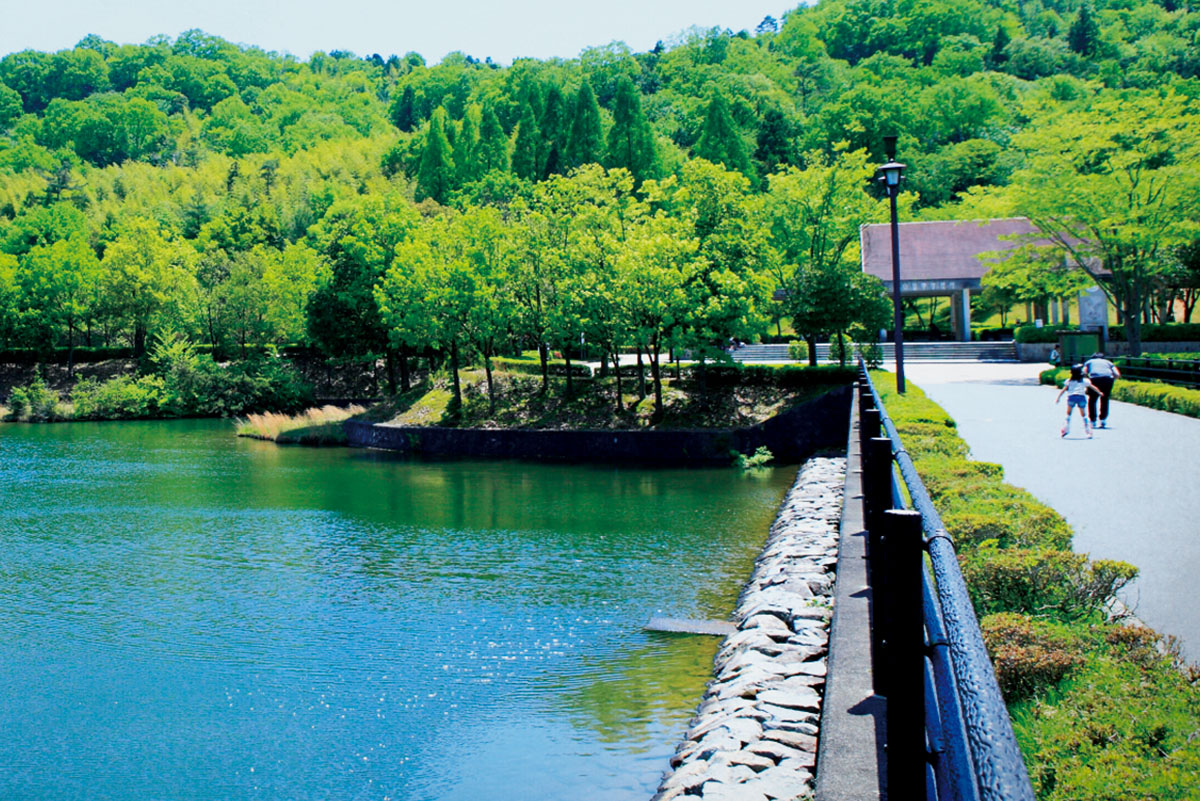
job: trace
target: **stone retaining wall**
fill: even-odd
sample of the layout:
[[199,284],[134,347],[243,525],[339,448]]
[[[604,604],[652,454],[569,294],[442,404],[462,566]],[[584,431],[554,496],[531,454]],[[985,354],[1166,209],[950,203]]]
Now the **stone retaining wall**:
[[714,661],[715,675],[689,728],[653,801],[681,798],[740,801],[789,800],[812,794],[821,706],[826,674],[828,634],[846,466],[846,458],[813,458],[804,465],[784,501],[734,615],[739,630],[725,639]]
[[618,430],[596,431],[406,427],[348,421],[345,425],[349,445],[424,455],[487,458],[523,458],[565,461],[577,460],[648,463],[729,463],[731,449],[747,455],[760,446],[768,447],[779,461],[797,463],[823,448],[844,448],[844,428],[851,397],[850,385],[833,390],[755,426],[729,430]]

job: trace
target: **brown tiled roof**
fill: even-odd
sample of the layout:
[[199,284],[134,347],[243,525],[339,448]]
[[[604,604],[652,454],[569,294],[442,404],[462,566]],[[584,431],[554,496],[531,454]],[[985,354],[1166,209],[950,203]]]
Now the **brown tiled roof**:
[[[903,281],[980,279],[989,265],[978,257],[981,253],[1011,249],[1022,243],[1012,235],[1033,233],[1037,229],[1026,219],[1021,217],[989,220],[945,221],[900,223],[898,227],[901,276]],[[863,225],[860,229],[863,271],[889,282],[892,278],[891,241],[890,223]]]

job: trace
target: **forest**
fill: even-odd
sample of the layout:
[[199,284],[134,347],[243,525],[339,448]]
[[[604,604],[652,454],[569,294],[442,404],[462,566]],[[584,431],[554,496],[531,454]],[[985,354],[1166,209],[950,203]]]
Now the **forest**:
[[195,342],[225,360],[296,344],[342,364],[385,365],[390,387],[407,386],[410,360],[433,354],[455,367],[534,350],[549,355],[644,353],[657,377],[657,354],[674,350],[717,359],[728,340],[755,340],[785,322],[808,341],[844,333],[868,340],[889,320],[880,285],[859,272],[858,227],[886,219],[887,205],[873,178],[886,135],[896,134],[905,171],[902,220],[1029,216],[1056,244],[1025,249],[992,271],[981,305],[994,311],[1069,295],[1099,272],[1136,348],[1142,322],[1172,321],[1178,298],[1191,314],[1200,284],[1200,16],[1182,1],[821,0],[745,31],[688,29],[640,54],[618,42],[586,49],[575,60],[519,60],[507,67],[456,52],[431,67],[422,56],[317,52],[305,61],[191,31],[133,46],[88,36],[69,51],[11,53],[0,59],[0,349],[129,348],[139,357],[155,342]]

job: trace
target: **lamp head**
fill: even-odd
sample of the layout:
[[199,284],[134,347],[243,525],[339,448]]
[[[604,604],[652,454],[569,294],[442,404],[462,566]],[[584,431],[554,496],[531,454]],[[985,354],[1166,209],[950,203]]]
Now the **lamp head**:
[[879,167],[878,171],[881,175],[881,179],[890,190],[898,186],[904,169],[906,165],[893,160]]

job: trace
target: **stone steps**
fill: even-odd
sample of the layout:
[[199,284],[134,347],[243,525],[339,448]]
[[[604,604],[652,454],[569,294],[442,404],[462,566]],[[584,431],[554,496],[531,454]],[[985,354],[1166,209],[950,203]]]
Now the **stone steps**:
[[[994,342],[904,342],[905,361],[975,360],[996,361],[1018,361],[1017,353],[1013,342],[1009,341]],[[787,344],[758,344],[743,346],[730,354],[735,361],[746,363],[783,362],[790,361]],[[821,342],[817,347],[817,357],[820,362],[830,360],[830,345]],[[894,345],[890,343],[879,343],[885,360],[894,360]]]

